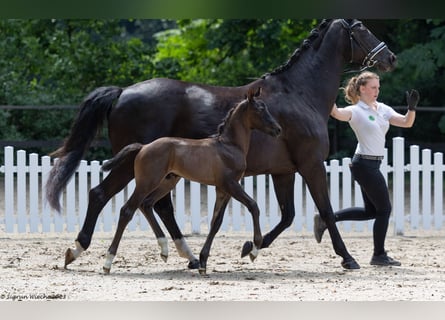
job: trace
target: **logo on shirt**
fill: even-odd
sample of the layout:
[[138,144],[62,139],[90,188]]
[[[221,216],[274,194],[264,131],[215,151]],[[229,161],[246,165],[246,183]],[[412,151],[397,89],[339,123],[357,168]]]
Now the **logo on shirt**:
[[373,115],[369,115],[368,119],[371,121],[375,121],[375,117]]

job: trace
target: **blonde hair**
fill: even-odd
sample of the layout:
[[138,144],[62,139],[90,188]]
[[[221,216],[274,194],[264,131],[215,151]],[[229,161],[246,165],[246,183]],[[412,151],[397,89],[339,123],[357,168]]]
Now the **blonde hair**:
[[379,76],[375,73],[369,71],[365,71],[360,74],[349,79],[345,88],[341,88],[343,91],[345,95],[345,99],[348,103],[352,104],[356,104],[360,99],[360,86],[362,86],[366,85],[369,80],[372,79],[378,79],[379,81]]

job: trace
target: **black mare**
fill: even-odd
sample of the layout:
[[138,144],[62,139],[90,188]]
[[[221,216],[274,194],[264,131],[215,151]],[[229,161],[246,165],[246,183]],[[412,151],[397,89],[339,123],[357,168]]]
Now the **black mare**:
[[[247,169],[245,175],[271,174],[277,199],[282,213],[281,220],[263,239],[262,248],[267,248],[281,232],[291,225],[295,215],[294,200],[294,186],[295,172],[299,172],[306,183],[321,216],[326,222],[335,252],[343,258],[341,263],[344,268],[350,269],[359,268],[358,264],[348,252],[336,226],[329,198],[324,163],[329,151],[329,142],[327,123],[332,106],[337,96],[342,74],[347,65],[363,69],[374,66],[381,71],[390,71],[395,68],[396,56],[358,20],[323,20],[284,65],[252,82],[240,87],[219,87],[162,78],[152,79],[124,88],[110,86],[98,88],[89,94],[83,102],[70,134],[63,146],[54,153],[59,159],[51,170],[47,184],[47,199],[53,208],[60,209],[59,198],[62,191],[104,120],[108,120],[108,130],[113,154],[132,142],[148,143],[162,136],[193,138],[203,138],[215,133],[218,125],[231,107],[243,98],[246,91],[253,87],[262,87],[262,98],[284,131],[278,140],[260,132],[253,132],[247,159]],[[110,173],[100,184],[90,190],[86,218],[75,242],[76,250],[67,249],[65,267],[89,247],[98,216],[110,198],[125,187],[133,178],[133,163],[129,162]],[[170,193],[155,204],[154,208],[167,228],[177,247],[179,254],[189,259],[191,268],[199,267],[198,261],[190,251],[176,223]],[[144,202],[140,208],[149,220],[152,216],[151,207]],[[158,238],[163,230],[154,230]]]

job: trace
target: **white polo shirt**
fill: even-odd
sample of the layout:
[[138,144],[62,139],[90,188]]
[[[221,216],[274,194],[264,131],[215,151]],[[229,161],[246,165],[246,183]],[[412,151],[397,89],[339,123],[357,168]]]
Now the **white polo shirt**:
[[383,103],[377,102],[377,112],[372,108],[362,101],[360,100],[357,104],[345,107],[353,113],[349,122],[349,123],[355,134],[358,141],[355,153],[365,155],[380,156],[384,156],[385,141],[385,137],[390,125],[389,120],[392,116],[397,114],[395,110]]

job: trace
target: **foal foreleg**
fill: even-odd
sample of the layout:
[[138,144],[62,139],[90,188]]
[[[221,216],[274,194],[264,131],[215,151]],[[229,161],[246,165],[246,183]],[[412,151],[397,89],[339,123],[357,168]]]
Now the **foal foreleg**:
[[250,212],[252,216],[254,232],[253,239],[253,243],[247,242],[243,247],[241,256],[243,257],[249,254],[252,263],[257,257],[263,241],[263,237],[262,237],[259,219],[259,214],[260,214],[258,206],[255,200],[248,195],[238,183],[231,183],[229,190],[231,196],[246,206]]

